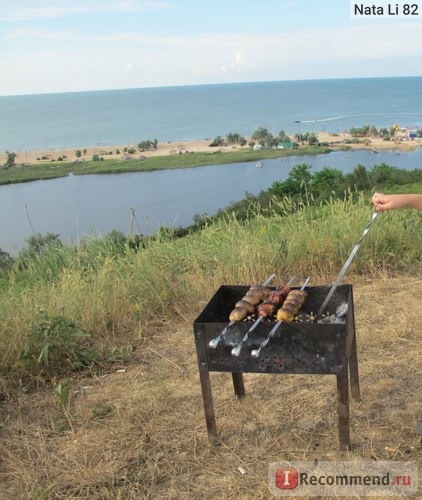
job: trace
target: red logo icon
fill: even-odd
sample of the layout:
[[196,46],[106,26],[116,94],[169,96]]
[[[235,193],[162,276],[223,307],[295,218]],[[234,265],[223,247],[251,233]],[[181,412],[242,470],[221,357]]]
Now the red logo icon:
[[282,468],[276,469],[275,478],[275,482],[276,486],[280,489],[295,489],[298,485],[298,481],[299,477],[298,472],[295,468],[286,469]]

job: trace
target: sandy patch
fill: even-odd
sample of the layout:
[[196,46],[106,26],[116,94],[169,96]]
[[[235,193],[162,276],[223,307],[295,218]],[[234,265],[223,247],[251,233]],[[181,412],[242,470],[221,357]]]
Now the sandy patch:
[[[179,141],[159,143],[156,150],[150,151],[139,151],[135,144],[119,145],[114,145],[80,148],[82,154],[81,159],[91,160],[96,153],[105,159],[120,159],[128,155],[133,158],[171,155],[189,152],[211,152],[218,149],[224,152],[232,151],[241,148],[237,146],[232,146],[213,148],[209,148],[210,140],[196,140],[194,141]],[[54,161],[73,161],[77,160],[76,152],[79,148],[64,148],[62,149],[47,149],[32,151],[15,151],[17,156],[15,162],[19,164],[31,164],[48,163]],[[353,149],[388,150],[396,150],[400,152],[412,151],[422,146],[422,138],[409,140],[404,133],[396,137],[394,141],[385,141],[374,136],[368,139],[359,139],[363,141],[358,144],[347,144]],[[329,146],[335,149],[343,147],[345,141],[353,139],[348,133],[333,134],[321,132],[317,134],[320,142],[327,142]],[[6,160],[6,152],[0,152],[0,163],[3,164]],[[293,135],[290,140],[295,141]],[[128,153],[131,149],[135,152]]]

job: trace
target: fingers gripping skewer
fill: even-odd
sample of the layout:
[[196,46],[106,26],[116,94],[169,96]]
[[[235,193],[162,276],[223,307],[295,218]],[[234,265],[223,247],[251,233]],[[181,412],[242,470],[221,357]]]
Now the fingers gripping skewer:
[[[260,317],[255,321],[251,327],[247,332],[240,343],[232,349],[231,354],[237,358],[240,354],[241,350],[243,346],[248,340],[249,336],[252,332],[259,324],[269,313],[265,313],[265,310],[263,314],[260,313]],[[290,288],[289,286],[293,283],[295,277],[292,277],[286,285],[287,289],[286,294],[282,300],[284,300]],[[277,306],[273,304],[270,305],[276,310]],[[284,293],[281,286],[278,291]],[[279,300],[280,296],[276,299]]]
[[[260,353],[262,349],[266,347],[267,343],[268,344],[283,321],[281,320],[276,323],[276,324],[273,328],[269,333],[267,338],[263,341],[261,343],[258,349],[252,350],[251,355],[255,358],[259,358]],[[303,291],[304,289],[307,285],[310,279],[310,277],[308,277],[303,284],[300,290]]]
[[[231,321],[222,331],[220,335],[214,339],[212,339],[209,343],[209,347],[213,349],[215,349],[224,336],[228,331],[229,328],[237,322],[235,321]],[[274,279],[275,275],[276,274],[272,274],[272,275],[268,277],[266,281],[262,284],[262,286],[266,286]]]

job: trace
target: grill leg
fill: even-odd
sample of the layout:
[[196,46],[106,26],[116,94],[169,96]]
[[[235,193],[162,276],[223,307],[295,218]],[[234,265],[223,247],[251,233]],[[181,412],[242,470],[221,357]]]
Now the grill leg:
[[209,375],[209,371],[207,370],[200,369],[199,372],[205,415],[207,429],[209,442],[213,445],[217,444],[217,435],[215,415],[213,401],[212,397],[210,380]]
[[240,373],[232,373],[233,385],[235,394],[237,398],[240,398],[245,396],[245,392],[243,374],[239,372]]
[[351,391],[352,398],[360,402],[360,386],[359,379],[358,362],[357,353],[356,334],[354,330],[351,346],[349,360],[350,377]]
[[350,426],[349,403],[348,380],[348,371],[346,368],[345,373],[337,375],[337,382],[338,402],[337,407],[339,426],[339,430],[340,450],[348,450],[350,447]]

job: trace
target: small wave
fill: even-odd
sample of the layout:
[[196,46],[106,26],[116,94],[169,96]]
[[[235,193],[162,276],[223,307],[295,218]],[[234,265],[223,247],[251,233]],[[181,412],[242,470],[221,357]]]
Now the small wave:
[[392,112],[390,113],[382,113],[362,114],[346,115],[323,118],[312,119],[304,120],[296,120],[295,123],[315,123],[342,120],[353,118],[359,118],[382,117],[394,117],[415,116],[419,116],[421,113],[411,112],[413,113],[408,112],[404,113],[396,112]]
[[340,117],[332,117],[319,119],[305,120],[299,120],[296,122],[305,123],[315,123],[322,122],[333,121],[343,119],[346,117],[338,116]]

